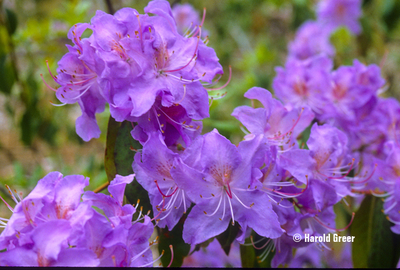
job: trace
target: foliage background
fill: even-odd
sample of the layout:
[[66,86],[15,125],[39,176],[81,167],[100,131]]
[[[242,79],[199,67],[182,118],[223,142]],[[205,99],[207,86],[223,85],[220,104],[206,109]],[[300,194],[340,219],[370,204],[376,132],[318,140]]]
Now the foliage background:
[[[85,143],[76,135],[74,123],[80,112],[78,104],[59,107],[52,106],[50,102],[58,103],[53,92],[44,85],[40,77],[41,73],[50,85],[55,86],[47,70],[45,60],[49,61],[50,69],[55,72],[58,60],[68,51],[64,45],[71,42],[67,39],[68,28],[79,22],[88,22],[98,9],[110,12],[106,1],[76,0],[0,0],[0,195],[9,201],[4,183],[26,194],[35,186],[38,180],[51,171],[56,170],[64,174],[82,174],[92,179],[87,189],[92,190],[108,180],[103,166],[108,116],[107,111],[97,117],[102,131],[101,138]],[[306,20],[315,18],[314,8],[317,1],[309,0],[257,0],[181,1],[170,1],[171,4],[188,2],[200,11],[206,6],[207,14],[204,27],[209,31],[210,40],[209,45],[215,49],[225,70],[231,65],[233,72],[232,81],[226,89],[228,93],[222,100],[214,101],[210,111],[211,117],[205,120],[203,133],[216,128],[234,143],[238,143],[243,136],[238,121],[230,116],[235,107],[250,103],[242,96],[250,87],[258,86],[270,89],[275,73],[274,68],[285,64],[288,42],[293,39],[297,28]],[[334,33],[331,40],[336,49],[335,65],[351,64],[354,57],[367,64],[381,64],[383,76],[387,79],[388,90],[382,95],[400,97],[400,20],[400,0],[364,0],[361,22],[364,31],[356,38],[343,28]],[[124,7],[132,7],[142,13],[148,0],[111,0],[114,11]],[[12,213],[1,203],[0,216],[7,217]],[[227,80],[225,75],[221,81]]]

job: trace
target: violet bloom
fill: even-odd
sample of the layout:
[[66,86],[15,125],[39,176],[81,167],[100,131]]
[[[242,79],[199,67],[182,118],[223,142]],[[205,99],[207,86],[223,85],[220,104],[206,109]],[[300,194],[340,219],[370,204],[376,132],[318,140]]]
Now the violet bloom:
[[[88,184],[88,179],[82,176],[76,175],[63,177],[59,172],[52,172],[38,182],[34,190],[24,199],[18,193],[9,192],[18,205],[14,208],[5,203],[14,212],[9,220],[1,218],[1,223],[5,228],[0,237],[0,249],[7,249],[0,258],[0,265],[5,266],[127,266],[148,266],[154,263],[148,241],[153,231],[153,225],[147,216],[141,217],[141,212],[137,221],[131,222],[136,209],[131,205],[122,205],[125,185],[133,180],[133,175],[125,177],[117,175],[115,179],[110,183],[109,190],[113,197],[102,194],[96,194],[86,191],[81,202],[82,189]],[[99,207],[105,215],[96,212],[91,206]]]
[[336,202],[346,195],[352,194],[350,184],[365,182],[368,178],[364,179],[356,178],[348,178],[347,176],[355,166],[355,160],[350,158],[348,151],[348,140],[346,134],[334,127],[327,124],[320,126],[315,123],[311,129],[310,137],[306,144],[310,150],[300,149],[292,150],[281,154],[279,163],[283,168],[287,170],[295,177],[300,180],[308,176],[311,182],[316,180],[325,182],[334,187],[334,191],[337,195]]
[[378,92],[385,83],[385,81],[381,76],[380,68],[375,65],[366,66],[354,59],[353,66],[340,66],[337,70],[332,72],[331,79],[332,86],[328,95],[333,104],[334,110],[323,117],[328,118],[330,117],[344,119],[352,121],[356,121],[355,110],[365,105],[372,97],[376,96]]
[[393,99],[384,99],[373,96],[364,106],[354,109],[355,120],[351,121],[343,119],[336,119],[336,125],[338,126],[348,134],[350,145],[353,151],[358,151],[363,148],[363,152],[370,153],[382,158],[383,156],[383,146],[386,141],[390,139],[394,139],[394,135],[396,131],[394,127],[397,123],[397,119],[399,105],[398,102]]
[[303,61],[295,60],[290,60],[286,63],[285,68],[279,67],[276,68],[277,75],[273,81],[273,87],[276,97],[280,99],[288,106],[292,106],[295,108],[307,107],[317,114],[323,114],[331,105],[327,97],[327,93],[330,86],[329,79],[329,75],[333,64],[331,59],[323,55],[319,55]]
[[388,215],[388,219],[395,224],[391,229],[394,233],[400,234],[400,167],[400,145],[393,141],[389,141],[391,142],[387,142],[386,146],[390,151],[384,163],[383,161],[378,163],[379,165],[376,173],[377,181],[384,185],[383,190],[387,192],[384,194],[376,193],[372,193],[375,195],[381,197],[385,197],[384,206],[383,206],[385,215]]
[[178,186],[184,190],[189,198],[196,204],[192,209],[185,222],[183,232],[184,241],[191,244],[198,244],[225,231],[230,223],[238,222],[244,231],[249,227],[256,231],[259,235],[272,238],[278,238],[283,232],[266,194],[256,189],[257,181],[262,175],[258,167],[263,166],[266,143],[261,135],[247,141],[242,141],[237,148],[215,130],[207,134],[199,137],[184,151],[182,159],[176,159],[171,170],[171,174]]
[[309,58],[320,54],[324,54],[330,57],[334,56],[335,50],[329,40],[330,34],[328,30],[319,23],[314,21],[306,21],[297,31],[294,40],[289,43],[288,48],[288,58],[290,59],[305,60]]
[[186,146],[190,145],[193,139],[201,133],[202,125],[202,121],[193,121],[187,114],[185,110],[181,105],[168,107],[162,106],[160,101],[156,101],[152,108],[144,115],[133,120],[139,124],[135,126],[131,133],[132,137],[143,145],[148,139],[151,133],[162,133],[164,141],[167,146],[171,146],[179,144]]
[[[14,208],[5,203],[13,213],[9,220],[1,219],[5,228],[0,236],[0,249],[8,249],[1,255],[0,265],[19,266],[96,266],[99,262],[94,252],[83,247],[79,247],[75,250],[68,250],[70,246],[74,244],[77,235],[82,234],[84,224],[94,215],[89,205],[80,203],[80,198],[84,188],[88,183],[88,178],[77,175],[64,177],[58,172],[52,172],[39,181],[34,190],[27,197],[22,198],[20,194],[13,192],[9,189],[13,199],[17,204]],[[79,252],[83,257],[67,259]],[[23,260],[19,260],[23,253],[27,253]]]
[[283,106],[281,102],[273,98],[270,92],[265,89],[257,87],[253,87],[246,92],[244,96],[247,98],[259,100],[265,108],[253,108],[246,106],[237,107],[232,114],[235,117],[246,127],[250,134],[246,135],[246,138],[250,138],[256,135],[263,134],[271,145],[278,145],[285,148],[293,146],[293,143],[297,143],[296,138],[310,124],[314,117],[314,114],[307,108],[289,110]]
[[[95,114],[103,111],[105,103],[109,103],[111,116],[117,121],[140,121],[140,117],[152,119],[162,132],[166,131],[158,121],[158,117],[147,117],[154,112],[158,115],[167,108],[180,105],[181,110],[177,119],[167,115],[172,123],[168,128],[177,127],[177,133],[187,136],[182,130],[180,121],[200,120],[209,116],[209,108],[208,91],[215,90],[205,88],[204,84],[211,84],[215,75],[224,73],[214,50],[206,46],[207,41],[201,39],[202,25],[198,26],[195,31],[183,37],[179,34],[169,3],[163,0],[149,2],[144,12],[155,14],[152,16],[139,14],[136,10],[128,8],[121,9],[113,15],[98,11],[89,24],[78,24],[71,29],[69,36],[75,46],[68,46],[70,52],[59,62],[58,75],[52,77],[61,86],[57,91],[57,97],[64,103],[80,103],[84,115],[77,122],[77,133],[86,141],[99,136],[100,132],[95,119]],[[94,32],[89,38],[81,39],[83,31],[89,28]],[[146,134],[148,124],[141,127]],[[184,138],[185,143],[190,143],[189,138]]]
[[219,243],[215,238],[207,247],[202,247],[189,256],[185,257],[183,262],[182,267],[241,267],[240,247],[239,243],[235,241],[232,243],[230,251],[228,257]]
[[81,35],[86,29],[90,28],[89,24],[83,23],[74,25],[70,30],[67,37],[74,42],[74,46],[67,45],[69,52],[62,57],[58,64],[57,75],[53,75],[49,68],[49,71],[56,83],[60,85],[57,90],[49,86],[48,87],[56,92],[56,97],[64,104],[72,104],[78,102],[81,108],[82,114],[76,121],[76,132],[83,140],[88,141],[93,138],[98,138],[100,135],[100,130],[96,122],[95,114],[103,111],[106,103],[100,88],[98,78],[104,67],[104,61],[96,55],[95,51],[88,38],[81,39]]
[[169,230],[172,230],[182,216],[190,206],[191,203],[185,195],[185,191],[177,186],[170,172],[175,158],[179,158],[178,154],[167,148],[162,138],[160,133],[151,133],[146,143],[144,143],[142,152],[137,152],[133,165],[133,169],[136,174],[136,179],[148,192],[151,203],[153,207],[153,212],[159,227],[163,227],[167,226]]
[[358,20],[362,13],[361,8],[361,0],[321,0],[317,6],[317,13],[318,21],[322,24],[326,25],[331,31],[335,30],[338,26],[344,26],[348,28],[352,33],[357,34],[361,33],[361,27]]

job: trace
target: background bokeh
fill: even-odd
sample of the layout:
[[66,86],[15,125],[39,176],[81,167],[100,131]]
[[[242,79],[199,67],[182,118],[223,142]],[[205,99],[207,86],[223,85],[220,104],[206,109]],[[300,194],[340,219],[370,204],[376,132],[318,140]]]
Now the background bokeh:
[[[77,1],[51,0],[0,0],[0,195],[10,202],[4,183],[26,194],[35,186],[38,180],[51,171],[57,170],[64,174],[82,174],[92,179],[87,189],[92,190],[108,180],[103,166],[107,125],[109,114],[107,110],[97,117],[102,133],[100,138],[85,143],[75,134],[75,119],[81,114],[78,104],[56,107],[50,103],[58,104],[54,92],[46,87],[40,77],[41,73],[48,84],[55,86],[47,69],[45,60],[49,61],[50,69],[55,72],[58,60],[68,51],[64,44],[72,44],[67,38],[69,28],[79,22],[89,22],[97,10],[112,12],[124,7],[132,7],[142,13],[148,0]],[[204,120],[204,133],[216,128],[234,143],[238,143],[243,137],[238,121],[230,115],[235,107],[250,104],[242,95],[253,86],[263,87],[270,90],[276,66],[283,66],[286,60],[288,42],[293,39],[297,28],[306,20],[315,18],[314,8],[317,1],[307,0],[280,0],[260,1],[226,0],[210,1],[170,1],[171,5],[188,2],[200,11],[206,6],[207,14],[204,26],[210,37],[209,45],[215,49],[225,71],[232,65],[232,80],[226,88],[227,94],[225,98],[213,102],[210,113],[211,118]],[[363,30],[359,36],[353,36],[344,28],[340,28],[330,38],[336,49],[335,66],[350,65],[355,58],[366,64],[374,63],[381,66],[383,75],[387,82],[387,91],[381,95],[400,97],[400,0],[364,0],[361,22]],[[8,217],[12,214],[1,203],[0,216]],[[221,85],[228,79],[226,74],[221,80]]]

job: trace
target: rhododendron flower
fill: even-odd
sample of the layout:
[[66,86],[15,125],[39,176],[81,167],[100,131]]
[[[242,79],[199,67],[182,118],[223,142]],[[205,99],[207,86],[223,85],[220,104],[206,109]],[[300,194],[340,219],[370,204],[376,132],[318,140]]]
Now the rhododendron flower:
[[[133,175],[123,177],[118,175],[109,185],[109,191],[113,197],[102,194],[96,194],[90,191],[86,191],[81,202],[82,189],[88,184],[88,178],[78,175],[64,177],[58,172],[52,172],[38,182],[34,190],[25,198],[9,189],[10,193],[17,204],[14,209],[0,197],[14,213],[9,220],[1,218],[1,223],[5,228],[0,237],[0,249],[7,249],[0,257],[0,265],[5,266],[148,266],[154,263],[148,240],[153,232],[153,225],[147,216],[142,217],[140,212],[138,220],[131,222],[136,209],[131,205],[122,205],[125,186],[133,180]],[[104,215],[94,210],[93,205],[104,211]]]
[[181,159],[176,159],[171,170],[171,174],[178,186],[183,189],[191,200],[196,203],[189,214],[184,224],[183,235],[185,242],[192,244],[198,244],[225,231],[230,223],[238,222],[245,232],[248,226],[260,235],[272,238],[278,238],[283,232],[266,194],[256,189],[255,185],[262,174],[259,169],[264,161],[266,142],[261,135],[250,140],[242,141],[237,148],[215,130],[205,135],[198,137],[184,152]]
[[361,6],[361,0],[321,0],[317,6],[317,13],[318,21],[333,30],[340,26],[346,26],[349,30],[355,34],[359,34],[361,31],[361,27],[357,19],[362,15]]

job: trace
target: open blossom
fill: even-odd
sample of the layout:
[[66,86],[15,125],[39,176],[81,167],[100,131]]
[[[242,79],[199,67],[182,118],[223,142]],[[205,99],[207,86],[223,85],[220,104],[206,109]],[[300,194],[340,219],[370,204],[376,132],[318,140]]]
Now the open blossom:
[[[111,15],[101,11],[97,11],[90,24],[78,24],[72,27],[68,37],[74,42],[73,46],[68,45],[69,51],[59,62],[58,74],[52,77],[61,86],[57,90],[57,98],[64,104],[78,102],[81,106],[83,114],[77,121],[77,133],[86,141],[99,136],[100,132],[94,114],[103,111],[105,103],[109,103],[111,116],[118,121],[138,121],[144,133],[148,132],[147,124],[142,126],[140,118],[150,119],[164,134],[167,128],[159,123],[158,117],[148,117],[155,111],[157,115],[174,106],[180,106],[184,112],[179,113],[189,119],[183,121],[200,120],[209,116],[209,106],[208,91],[204,84],[212,84],[213,78],[224,73],[214,50],[206,45],[206,41],[201,38],[203,20],[192,32],[184,36],[178,33],[177,26],[168,1],[158,0],[149,3],[145,10],[146,14],[140,14],[134,9],[124,8]],[[173,114],[166,116],[172,127],[177,127],[179,133],[185,136],[181,121],[182,115],[175,119]],[[82,33],[87,29],[93,30],[93,34],[88,38],[81,38]],[[184,142],[191,143],[187,137]],[[150,12],[156,16],[149,16]]]
[[246,92],[244,96],[247,98],[259,100],[265,108],[253,108],[246,106],[237,107],[232,114],[235,117],[247,128],[250,134],[245,136],[249,138],[261,134],[265,136],[271,145],[278,145],[286,148],[292,146],[292,143],[297,143],[296,140],[297,136],[308,126],[309,126],[314,117],[314,115],[309,108],[295,109],[289,110],[283,106],[281,102],[273,98],[271,93],[265,89],[257,87],[253,87]]
[[288,48],[288,59],[306,60],[306,59],[320,54],[324,54],[330,57],[334,56],[335,52],[333,45],[329,42],[330,34],[326,28],[318,22],[312,21],[308,21],[303,23],[296,33],[294,40],[289,43]]
[[330,101],[327,96],[328,90],[331,86],[329,81],[329,77],[333,64],[331,59],[324,55],[317,55],[302,61],[293,59],[287,61],[284,68],[278,66],[276,69],[277,74],[273,81],[273,87],[276,97],[283,101],[286,106],[290,106],[297,108],[307,107],[317,114],[321,114],[331,106]]
[[267,144],[261,135],[247,141],[242,141],[237,148],[215,130],[205,135],[200,136],[187,148],[180,159],[176,159],[170,172],[178,186],[183,189],[191,200],[196,203],[189,214],[184,224],[183,235],[184,241],[191,244],[198,244],[225,231],[230,223],[238,222],[242,228],[244,233],[249,226],[260,235],[272,238],[278,238],[283,232],[266,194],[256,189],[258,179],[262,175],[259,169],[264,161],[264,148]]
[[320,0],[317,6],[317,16],[320,23],[325,25],[332,30],[340,26],[346,26],[349,30],[355,34],[359,34],[361,31],[361,27],[358,20],[362,13],[361,8],[361,0]]
[[[27,197],[23,198],[18,194],[9,190],[17,205],[13,208],[4,201],[13,213],[10,219],[0,218],[4,229],[0,236],[0,248],[5,250],[0,257],[0,265],[5,266],[148,266],[154,263],[148,241],[153,231],[153,226],[148,216],[144,217],[132,222],[132,218],[136,209],[131,205],[121,205],[126,184],[133,180],[133,175],[125,177],[117,175],[115,179],[110,183],[109,190],[113,197],[102,194],[96,194],[86,191],[81,202],[83,189],[88,183],[88,178],[78,175],[64,176],[58,172],[52,172],[38,182],[37,186]],[[94,210],[93,205],[104,211],[105,216]]]
[[385,198],[383,208],[384,214],[388,215],[388,219],[395,225],[391,228],[394,233],[400,234],[400,166],[400,143],[393,141],[388,141],[385,146],[388,150],[388,154],[386,160],[378,160],[378,167],[375,175],[376,181],[379,183],[380,191],[384,191],[387,193],[383,194],[378,193],[377,196]]
[[179,155],[168,148],[163,141],[160,133],[152,133],[144,144],[142,152],[137,152],[133,165],[133,169],[136,174],[136,179],[148,192],[151,203],[153,207],[154,216],[156,216],[157,225],[161,228],[167,226],[169,230],[172,230],[182,216],[190,206],[191,203],[185,194],[185,191],[178,187],[170,172],[175,158],[179,158]]

